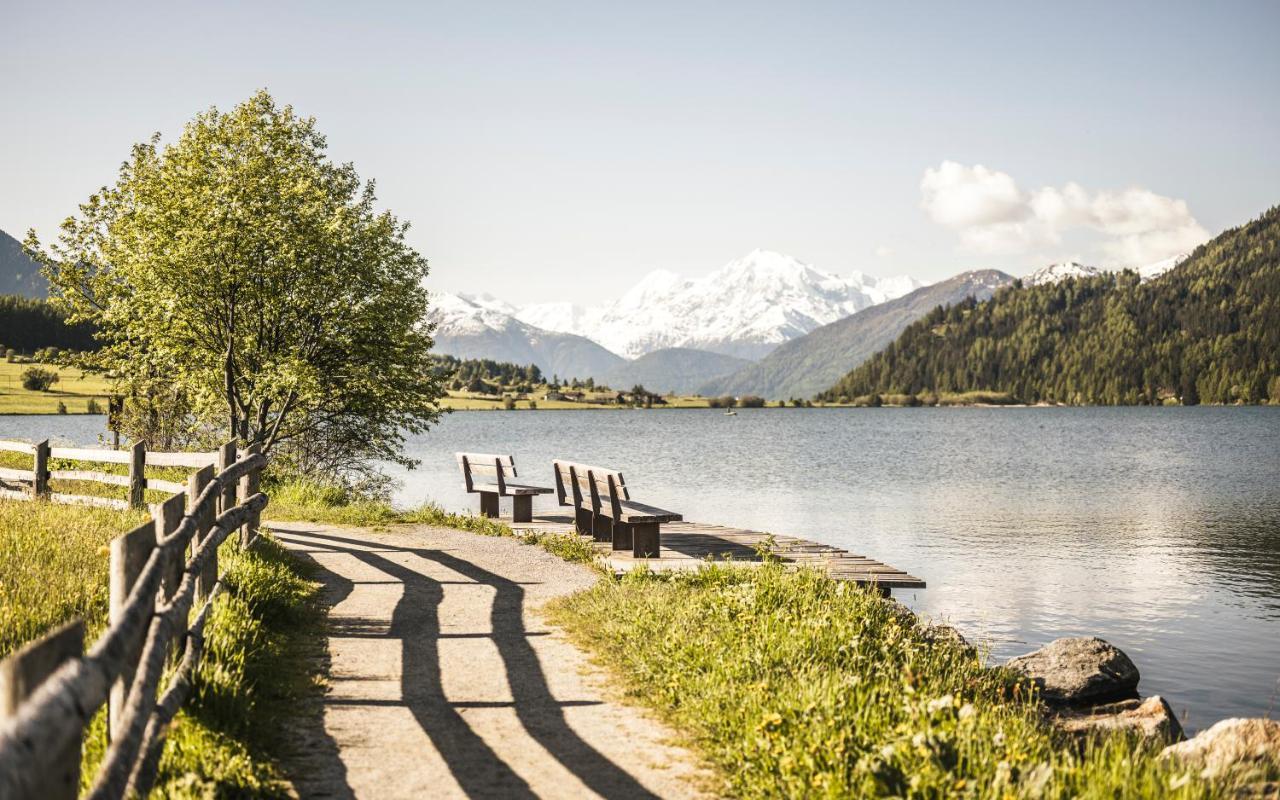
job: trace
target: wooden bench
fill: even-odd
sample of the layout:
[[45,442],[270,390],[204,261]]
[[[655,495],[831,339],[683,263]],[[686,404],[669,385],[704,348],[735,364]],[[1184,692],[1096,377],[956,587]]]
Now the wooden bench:
[[499,515],[499,498],[505,496],[513,497],[513,522],[532,522],[532,499],[536,495],[553,493],[551,488],[510,482],[509,478],[518,478],[513,458],[509,455],[466,453],[455,453],[463,474],[467,493],[480,493],[480,515],[496,519]]
[[682,521],[682,515],[634,501],[620,471],[557,460],[553,462],[559,505],[573,507],[576,531],[591,535],[595,541],[610,541],[614,551],[631,549],[633,557],[657,558],[660,554],[660,527],[662,523]]

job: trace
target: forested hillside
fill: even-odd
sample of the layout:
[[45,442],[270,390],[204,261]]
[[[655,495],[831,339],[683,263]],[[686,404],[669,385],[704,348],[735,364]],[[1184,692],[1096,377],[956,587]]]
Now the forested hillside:
[[1280,206],[1243,226],[1226,232],[1197,249],[1185,262],[1158,279],[1142,284],[1134,273],[1111,274],[1034,287],[1016,286],[1001,290],[988,302],[967,301],[934,311],[908,328],[893,343],[819,396],[828,401],[882,393],[993,391],[1010,393],[1026,402],[1046,401],[1079,404],[1145,404],[1175,398],[1186,404],[1280,401]]
[[0,295],[0,345],[26,354],[47,347],[84,351],[96,349],[98,344],[93,335],[94,329],[90,324],[67,325],[63,314],[57,311],[46,301],[11,295]]

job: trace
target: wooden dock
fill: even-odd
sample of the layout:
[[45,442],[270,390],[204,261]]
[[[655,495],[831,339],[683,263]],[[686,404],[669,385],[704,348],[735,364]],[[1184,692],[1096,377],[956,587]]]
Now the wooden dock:
[[[706,560],[730,560],[741,563],[760,563],[760,557],[756,549],[770,535],[763,532],[692,522],[671,522],[662,526],[660,556],[656,559],[636,559],[629,552],[613,551],[609,542],[595,542],[596,547],[616,571],[625,571],[643,564],[652,569],[693,569]],[[835,547],[785,535],[774,535],[773,551],[784,563],[824,568],[832,578],[877,586],[883,590],[926,587],[925,581],[884,563]],[[514,530],[562,534],[573,533],[573,519],[567,514],[536,514],[530,522],[511,523]]]

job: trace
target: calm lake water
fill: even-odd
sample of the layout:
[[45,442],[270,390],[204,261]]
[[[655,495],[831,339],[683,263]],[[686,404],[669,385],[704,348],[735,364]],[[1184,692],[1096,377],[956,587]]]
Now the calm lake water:
[[[557,457],[621,468],[637,499],[682,512],[686,518],[804,536],[872,556],[925,578],[929,589],[895,593],[913,608],[989,644],[996,659],[1026,652],[1060,636],[1099,635],[1125,650],[1138,663],[1143,694],[1163,694],[1192,730],[1229,716],[1275,716],[1280,710],[1280,408],[1147,408],[742,410],[733,418],[712,410],[457,412],[407,448],[423,465],[400,476],[399,503],[432,499],[453,510],[477,506],[462,490],[453,451],[512,452],[526,477],[551,486],[550,460]],[[0,417],[0,437],[58,435],[91,444],[102,430],[101,417]]]

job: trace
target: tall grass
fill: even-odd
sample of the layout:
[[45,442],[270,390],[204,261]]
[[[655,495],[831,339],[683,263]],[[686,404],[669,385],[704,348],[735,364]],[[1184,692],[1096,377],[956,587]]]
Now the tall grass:
[[[195,677],[193,695],[170,727],[154,797],[289,797],[289,787],[275,763],[288,753],[279,729],[280,720],[294,713],[310,692],[318,691],[310,656],[324,635],[318,584],[309,578],[306,567],[272,540],[264,539],[249,553],[230,540],[220,550],[225,588],[219,595],[206,628],[206,652]],[[145,513],[0,499],[0,656],[77,615],[86,619],[89,643],[105,629],[108,605],[109,541],[147,519]],[[105,711],[99,711],[86,734],[82,778],[86,788],[106,748]]]
[[613,668],[634,696],[650,705],[691,736],[694,744],[719,768],[728,794],[744,797],[856,797],[1217,798],[1225,791],[1175,764],[1157,761],[1155,748],[1122,735],[1094,740],[1080,750],[1043,723],[1031,691],[1010,673],[986,668],[979,653],[950,642],[931,642],[911,619],[874,594],[809,570],[790,572],[776,564],[756,568],[709,566],[695,573],[633,572],[558,601],[548,607],[553,619]]

